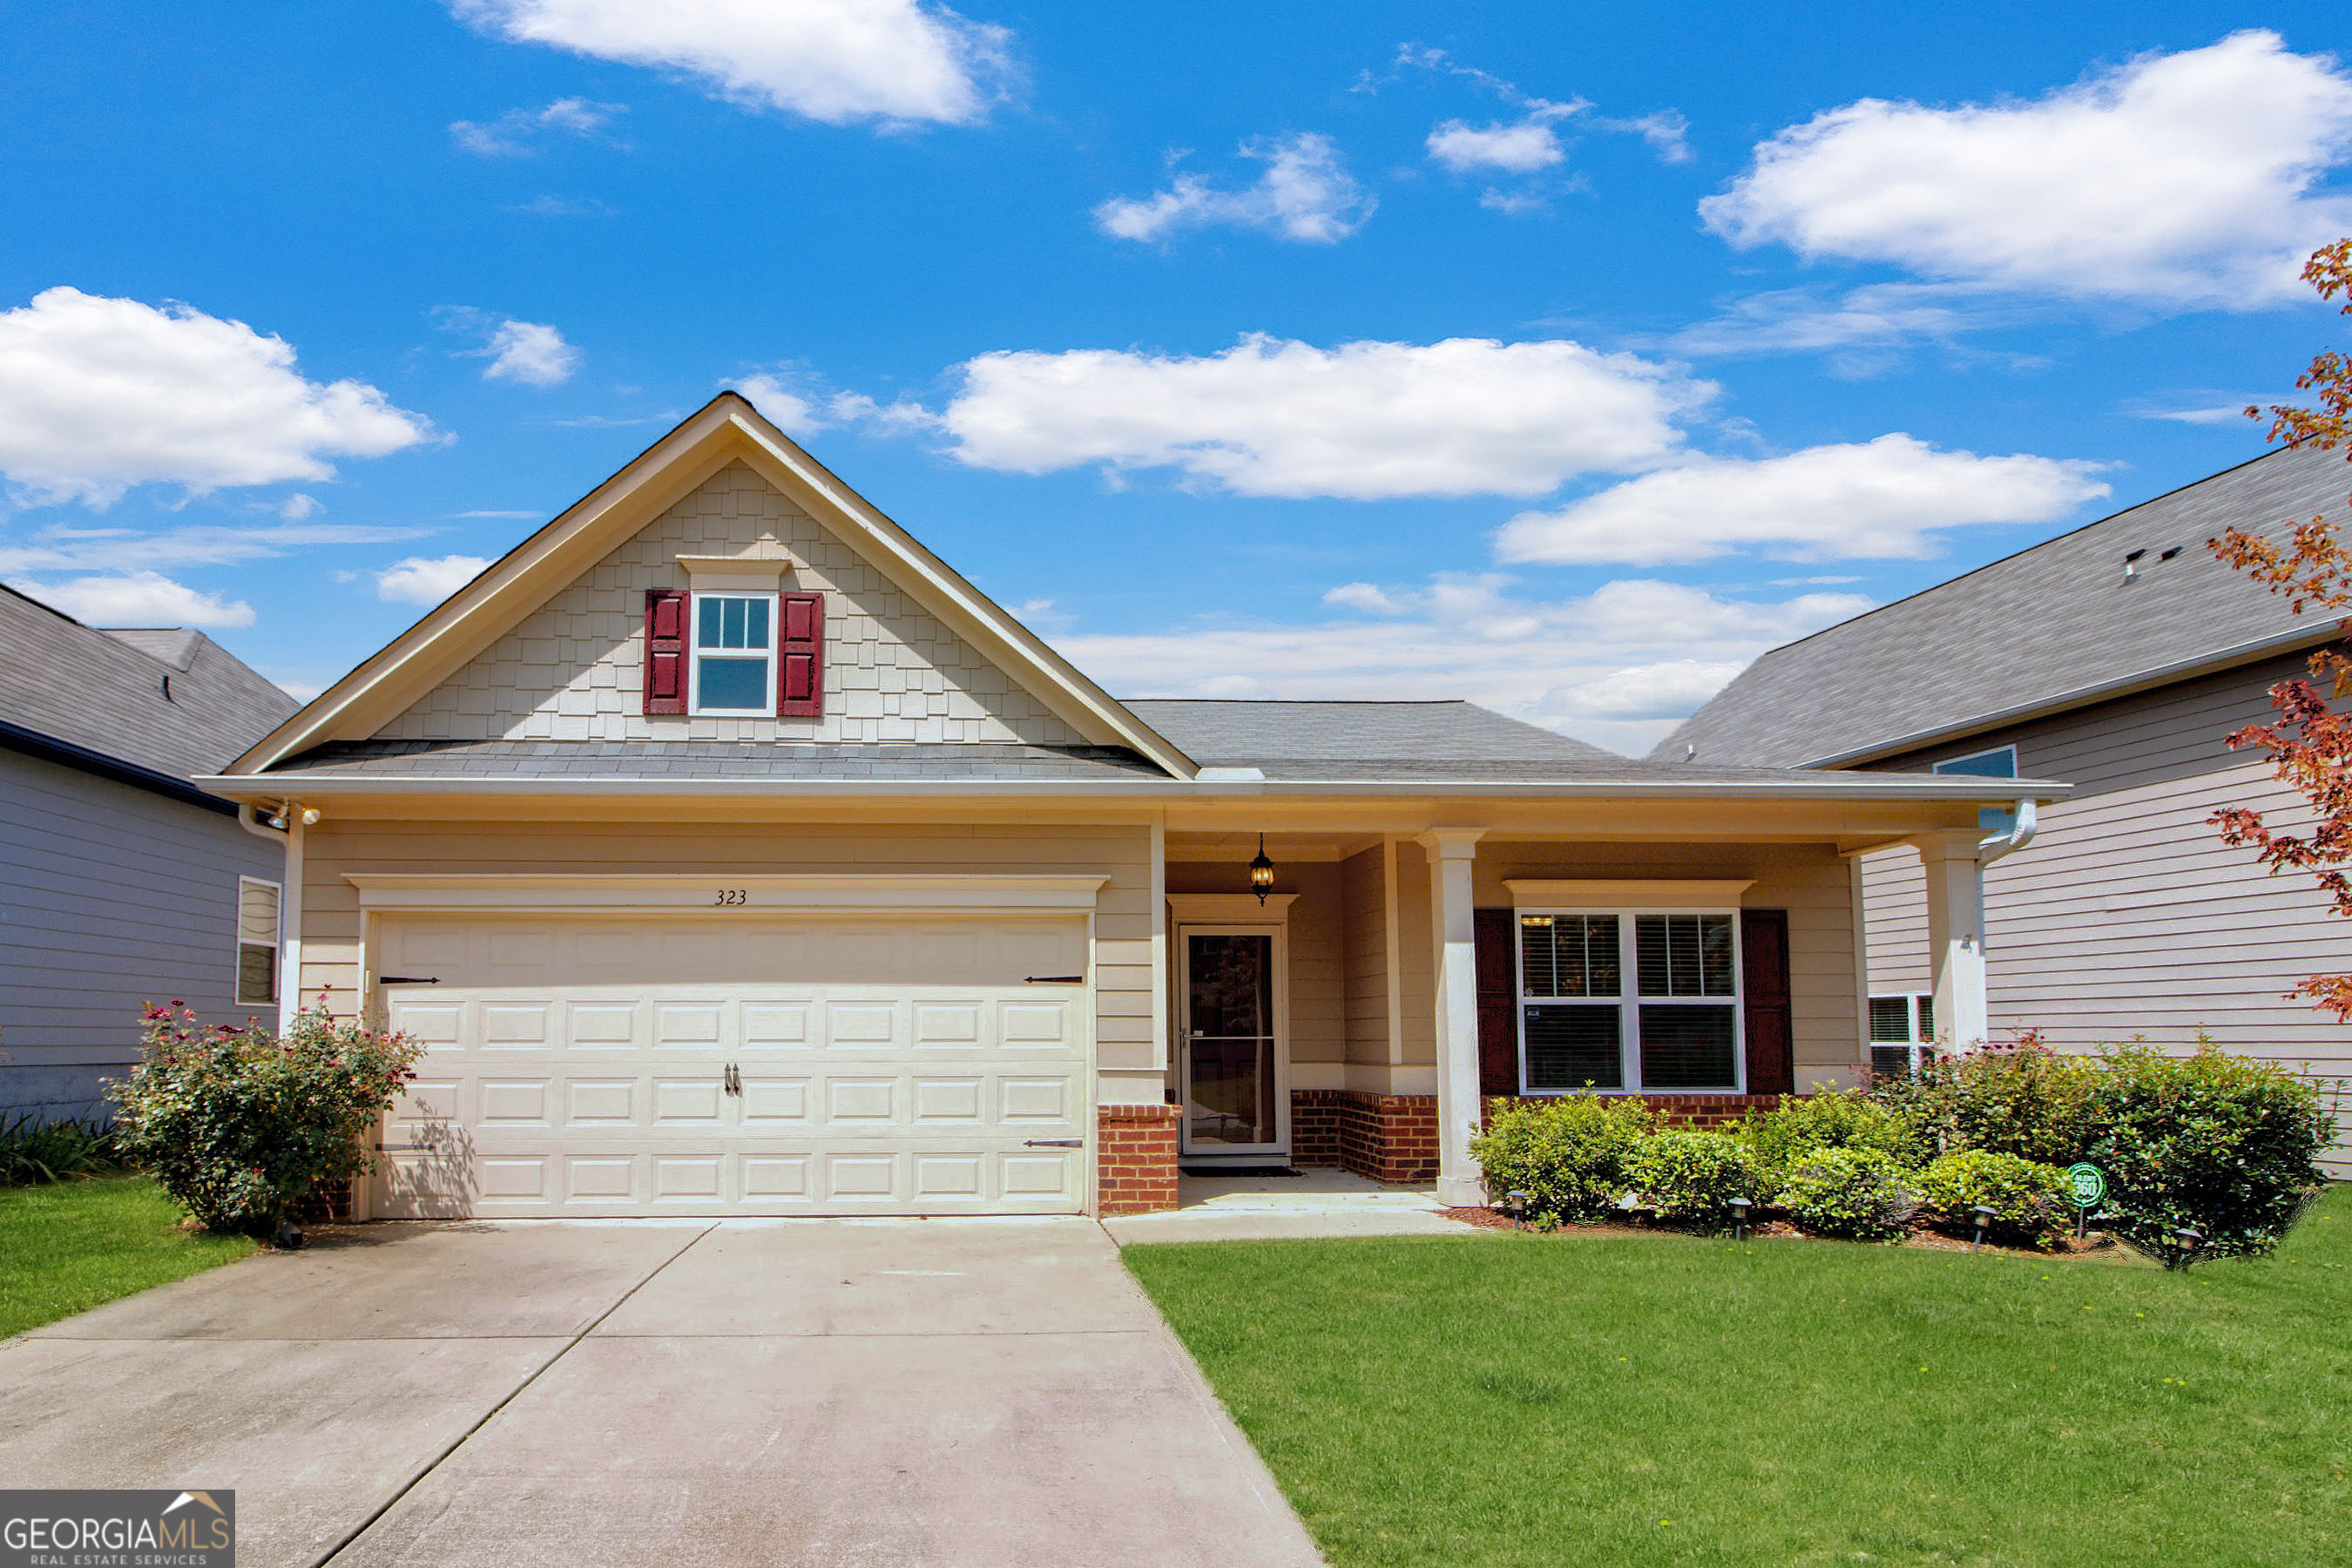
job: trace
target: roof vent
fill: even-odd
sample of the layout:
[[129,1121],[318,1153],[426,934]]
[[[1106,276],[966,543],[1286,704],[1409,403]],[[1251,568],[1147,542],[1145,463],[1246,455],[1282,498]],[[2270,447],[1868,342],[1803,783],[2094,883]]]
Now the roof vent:
[[2185,547],[2181,546],[2172,546],[2161,552],[2158,557],[2159,561],[2171,561],[2182,553]]
[[2128,552],[2125,556],[2124,578],[2127,582],[2135,581],[2137,577],[2138,570],[2137,563],[2147,555],[2147,552],[2144,547]]

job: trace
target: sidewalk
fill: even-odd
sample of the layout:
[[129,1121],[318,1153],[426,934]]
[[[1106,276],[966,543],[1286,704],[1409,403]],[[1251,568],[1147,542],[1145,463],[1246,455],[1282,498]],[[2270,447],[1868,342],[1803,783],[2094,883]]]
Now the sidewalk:
[[1120,1247],[1149,1243],[1417,1235],[1472,1236],[1490,1234],[1449,1219],[1435,1200],[1433,1186],[1389,1186],[1336,1169],[1308,1169],[1293,1177],[1181,1177],[1177,1210],[1104,1219],[1103,1227]]

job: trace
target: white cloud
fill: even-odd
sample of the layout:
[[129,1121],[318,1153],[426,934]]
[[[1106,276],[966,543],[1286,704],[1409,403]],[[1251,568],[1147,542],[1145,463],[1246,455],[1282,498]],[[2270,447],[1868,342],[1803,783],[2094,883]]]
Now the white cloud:
[[2047,522],[2063,517],[2085,500],[2106,495],[2110,487],[2090,476],[2102,465],[2024,455],[1985,457],[1964,451],[1942,451],[1900,432],[1865,443],[1829,445],[1761,459],[1700,458],[1626,481],[1553,512],[1526,512],[1509,521],[1496,536],[1497,557],[1511,562],[1661,563],[1704,561],[1744,548],[1784,559],[1923,558],[1937,551],[1931,531],[1960,525]]
[[195,626],[200,627],[240,627],[253,624],[256,613],[244,601],[225,601],[217,595],[201,593],[150,569],[46,584],[23,583],[26,593],[90,626],[124,627]]
[[765,417],[796,439],[803,440],[822,430],[852,425],[867,425],[882,434],[900,434],[938,428],[938,417],[918,404],[905,399],[887,405],[866,395],[833,389],[822,376],[801,365],[788,364],[721,382],[746,396]]
[[1644,751],[1764,649],[1867,609],[1872,602],[1857,595],[1811,593],[1776,602],[1729,601],[1681,584],[1639,580],[1611,582],[1591,595],[1559,600],[1520,598],[1506,575],[1440,576],[1420,589],[1348,584],[1325,596],[1371,617],[1290,624],[1219,620],[1150,633],[1064,637],[1055,644],[1090,675],[1121,695],[1316,699],[1465,698],[1528,721],[1636,753]]
[[455,121],[447,129],[460,148],[482,156],[520,156],[536,153],[551,135],[559,133],[585,138],[593,137],[616,116],[626,112],[626,105],[595,102],[578,96],[557,100],[541,109],[511,109],[488,124],[462,121]]
[[482,346],[457,353],[457,357],[489,359],[483,372],[484,380],[505,380],[541,388],[561,384],[576,373],[582,359],[578,349],[565,341],[557,327],[501,316],[469,306],[441,306],[430,313],[441,330],[478,337]]
[[162,481],[201,493],[216,488],[332,479],[329,455],[378,457],[426,439],[431,428],[424,417],[394,408],[378,388],[351,380],[314,384],[295,372],[295,350],[282,340],[175,303],[159,308],[58,286],[0,315],[0,470],[31,502],[110,505],[133,485]]
[[515,41],[543,44],[601,58],[678,71],[702,79],[732,100],[777,109],[829,123],[857,121],[964,123],[982,119],[1010,74],[1005,28],[968,21],[945,7],[905,0],[449,0],[455,14]]
[[538,387],[559,385],[576,373],[581,357],[576,348],[566,342],[554,326],[509,319],[494,329],[487,350],[492,358],[483,374],[487,380],[509,380]]
[[1457,174],[1490,169],[1518,174],[1531,174],[1564,162],[1566,155],[1552,125],[1587,107],[1581,103],[1557,103],[1531,100],[1529,112],[1519,121],[1474,127],[1458,119],[1442,122],[1428,134],[1425,144],[1430,158]]
[[1682,439],[1673,419],[1704,405],[1717,390],[1667,365],[1559,340],[1516,343],[1459,338],[1425,345],[1363,341],[1328,348],[1252,334],[1227,352],[1198,357],[1105,350],[998,352],[966,363],[962,387],[940,417],[958,459],[976,467],[1036,473],[1095,463],[1119,469],[1167,467],[1244,495],[1360,499],[1485,494],[1540,496],[1579,472],[1638,470],[1671,458]]
[[0,574],[70,571],[123,574],[144,570],[227,564],[280,556],[291,550],[321,545],[369,544],[412,540],[431,531],[417,527],[306,523],[189,526],[149,533],[129,529],[80,530],[52,526],[37,530],[29,539],[0,543]]
[[1800,352],[1895,351],[1923,342],[1950,347],[1966,332],[2011,324],[2021,318],[2013,297],[1994,297],[1974,285],[1888,283],[1864,286],[1831,298],[1810,288],[1768,291],[1734,301],[1715,317],[1683,329],[1667,341],[1675,352],[1700,356]]
[[1663,163],[1676,164],[1691,162],[1696,156],[1687,141],[1688,121],[1679,110],[1666,110],[1631,119],[1597,119],[1591,123],[1599,130],[1642,136]]
[[2276,34],[2249,30],[2205,48],[2139,58],[2029,102],[1947,109],[1868,99],[1822,113],[1758,145],[1753,167],[1699,207],[1708,227],[1741,247],[1779,240],[1806,257],[1893,262],[1927,275],[2078,297],[2101,296],[2188,306],[2254,307],[2296,294],[2296,272],[2307,252],[2352,226],[2352,196],[2313,190],[2320,176],[2352,151],[2352,82],[2329,57],[2289,55]]
[[1217,189],[1197,175],[1179,174],[1171,188],[1144,198],[1112,198],[1093,210],[1103,231],[1115,237],[1156,243],[1185,228],[1223,225],[1260,229],[1297,242],[1334,243],[1354,233],[1371,216],[1377,203],[1350,174],[1335,145],[1323,134],[1299,133],[1289,137],[1244,142],[1241,155],[1265,162],[1267,168],[1254,184],[1235,193]]
[[299,522],[305,521],[321,510],[321,504],[313,497],[306,493],[296,493],[286,498],[276,509],[278,516],[288,522]]
[[439,558],[409,557],[374,574],[377,594],[381,600],[429,606],[438,605],[483,571],[489,563],[487,559],[460,553]]

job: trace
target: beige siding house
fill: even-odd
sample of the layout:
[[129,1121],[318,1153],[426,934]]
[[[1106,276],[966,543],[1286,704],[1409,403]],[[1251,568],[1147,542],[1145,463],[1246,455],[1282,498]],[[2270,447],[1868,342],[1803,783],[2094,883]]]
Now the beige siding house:
[[1460,702],[1273,703],[1113,700],[730,393],[707,406],[205,783],[286,832],[285,993],[415,1036],[428,1053],[382,1135],[383,1165],[357,1204],[373,1215],[1126,1212],[1171,1204],[1181,1164],[1328,1163],[1476,1201],[1468,1142],[1486,1094],[1639,1093],[1697,1116],[1859,1079],[1867,1058],[1849,856],[1876,845],[1976,837],[1979,814],[2063,796],[2032,780],[1665,765],[1625,760]]
[[[2272,716],[2269,689],[2305,671],[2307,650],[2336,635],[2331,619],[2295,616],[2285,603],[2214,561],[2205,543],[2229,525],[2277,536],[2292,522],[2343,509],[2352,468],[2332,455],[2283,449],[1766,656],[1654,754],[1897,772],[1969,771],[2065,779],[2073,796],[2041,809],[2032,852],[1987,868],[1983,879],[1988,964],[1986,1032],[1996,1039],[2032,1027],[2055,1047],[2080,1049],[2140,1035],[2168,1048],[2186,1048],[2202,1033],[2230,1050],[2287,1062],[2330,1081],[2352,1075],[2352,1030],[2287,994],[2304,976],[2352,964],[2352,931],[2307,878],[2269,876],[2248,851],[2223,845],[2210,820],[2224,805],[2252,805],[2294,824],[2305,809],[2258,756],[2228,749],[2227,733]],[[1893,1068],[1923,1039],[1963,1045],[1936,1005],[1925,871],[1918,853],[1904,847],[1855,856],[1878,1063]]]

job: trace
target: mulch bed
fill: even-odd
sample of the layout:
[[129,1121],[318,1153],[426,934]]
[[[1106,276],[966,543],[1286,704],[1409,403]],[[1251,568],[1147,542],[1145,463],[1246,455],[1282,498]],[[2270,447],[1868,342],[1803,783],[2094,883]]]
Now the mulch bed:
[[[1451,1207],[1441,1211],[1449,1218],[1477,1229],[1525,1230],[1532,1234],[1599,1237],[1727,1236],[1728,1232],[1708,1231],[1632,1220],[1564,1224],[1547,1233],[1489,1207]],[[2095,1231],[2085,1237],[2064,1237],[2054,1251],[2045,1252],[1987,1243],[1979,1250],[2025,1258],[2050,1258],[2104,1253],[2111,1256],[2120,1249],[2114,1237]],[[1909,1234],[1902,1245],[1927,1249],[1965,1252],[1971,1250],[1969,1238],[1923,1227]],[[1748,1239],[1813,1240],[1786,1220],[1761,1220],[1748,1227]]]

